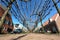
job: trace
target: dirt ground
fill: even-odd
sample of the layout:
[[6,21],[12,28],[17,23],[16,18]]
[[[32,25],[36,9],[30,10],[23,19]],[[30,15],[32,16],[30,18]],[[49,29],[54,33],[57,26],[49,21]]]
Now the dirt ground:
[[54,34],[38,34],[34,33],[30,33],[28,34],[8,34],[0,35],[0,40],[60,40],[60,35]]

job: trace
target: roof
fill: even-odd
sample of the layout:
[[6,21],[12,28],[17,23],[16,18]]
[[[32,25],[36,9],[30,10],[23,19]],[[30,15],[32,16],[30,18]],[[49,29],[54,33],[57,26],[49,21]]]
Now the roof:
[[[7,9],[4,5],[3,7],[0,3],[0,8],[6,10]],[[8,12],[9,15],[12,15],[10,14],[12,13]]]
[[52,19],[52,21],[56,21],[56,20],[59,15],[57,12],[56,14],[51,17],[50,19]]
[[46,22],[44,22],[43,26],[47,25],[49,23],[48,19]]

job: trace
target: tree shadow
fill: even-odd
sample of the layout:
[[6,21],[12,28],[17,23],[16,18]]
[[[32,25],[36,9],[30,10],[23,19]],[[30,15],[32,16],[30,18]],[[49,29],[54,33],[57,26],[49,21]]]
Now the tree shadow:
[[23,37],[27,36],[27,34],[20,36],[14,39],[11,40],[17,40]]

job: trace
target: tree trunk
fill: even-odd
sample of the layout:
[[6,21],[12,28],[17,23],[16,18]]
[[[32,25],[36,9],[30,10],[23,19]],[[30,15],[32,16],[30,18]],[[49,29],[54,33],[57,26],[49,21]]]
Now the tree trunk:
[[42,16],[40,14],[40,20],[42,28],[42,32],[44,33],[44,28],[42,22]]

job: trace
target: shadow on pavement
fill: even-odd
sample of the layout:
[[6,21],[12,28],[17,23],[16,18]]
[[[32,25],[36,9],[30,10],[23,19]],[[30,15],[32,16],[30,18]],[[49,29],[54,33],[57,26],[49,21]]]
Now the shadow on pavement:
[[20,36],[14,39],[11,40],[17,40],[23,37],[27,36],[27,34]]

